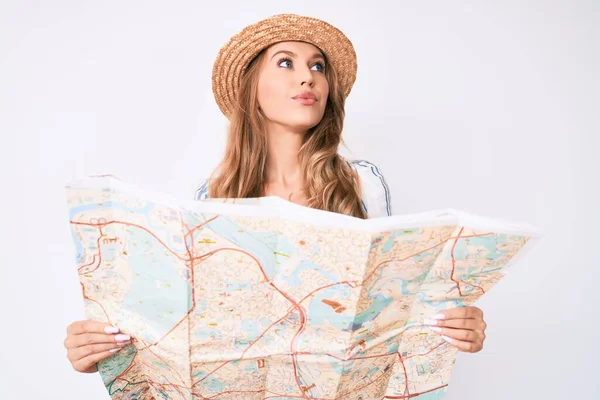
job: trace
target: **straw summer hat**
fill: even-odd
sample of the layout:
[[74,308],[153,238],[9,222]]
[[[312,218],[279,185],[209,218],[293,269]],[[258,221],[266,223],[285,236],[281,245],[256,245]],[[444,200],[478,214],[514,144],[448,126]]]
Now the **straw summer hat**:
[[348,96],[356,79],[357,63],[356,53],[351,42],[340,30],[328,23],[315,18],[291,14],[278,14],[248,26],[231,38],[220,50],[213,66],[212,81],[212,87],[216,102],[225,116],[229,118],[235,106],[237,93],[240,79],[250,61],[264,49],[276,43],[286,41],[300,41],[312,44],[320,49],[325,55],[328,61],[337,72],[344,97]]

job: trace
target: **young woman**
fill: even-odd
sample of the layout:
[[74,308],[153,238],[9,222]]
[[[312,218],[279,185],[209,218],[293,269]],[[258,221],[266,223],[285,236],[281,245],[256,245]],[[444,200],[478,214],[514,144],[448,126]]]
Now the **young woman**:
[[[365,218],[391,215],[389,190],[379,169],[368,161],[347,161],[338,154],[344,117],[344,103],[356,78],[356,57],[352,44],[344,34],[326,22],[313,18],[294,15],[277,15],[249,26],[231,38],[219,53],[213,68],[213,89],[217,103],[231,124],[224,158],[209,180],[202,182],[195,194],[195,199],[277,196],[305,206]],[[117,328],[97,321],[77,321],[68,326],[65,346],[74,369],[81,372],[95,372],[99,361],[112,355],[131,340]],[[461,351],[476,352],[482,350],[486,326],[481,309],[474,307],[462,307],[447,310],[425,322]]]

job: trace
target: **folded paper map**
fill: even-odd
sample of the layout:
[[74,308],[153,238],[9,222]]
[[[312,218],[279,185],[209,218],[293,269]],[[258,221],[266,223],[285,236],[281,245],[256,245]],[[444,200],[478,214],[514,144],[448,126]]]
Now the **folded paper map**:
[[526,254],[542,235],[534,227],[480,217],[451,209],[365,220],[297,205],[277,197],[183,201],[158,193],[151,193],[107,175],[70,181],[66,187],[69,218],[87,318],[113,324],[133,337],[132,343],[99,364],[100,374],[112,399],[412,399],[442,399],[450,381],[457,350],[422,322],[441,310],[473,304],[504,276],[507,269]]

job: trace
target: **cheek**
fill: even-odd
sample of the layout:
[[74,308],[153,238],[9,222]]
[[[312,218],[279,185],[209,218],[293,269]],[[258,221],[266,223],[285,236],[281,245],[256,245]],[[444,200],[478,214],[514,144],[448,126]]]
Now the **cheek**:
[[261,108],[267,117],[272,116],[282,109],[285,103],[283,99],[285,91],[281,82],[275,79],[261,79],[258,84],[257,99]]
[[326,79],[322,79],[324,80],[318,82],[317,84],[319,85],[319,90],[321,94],[322,102],[321,106],[323,110],[324,111],[326,103],[328,99],[329,87],[328,83]]

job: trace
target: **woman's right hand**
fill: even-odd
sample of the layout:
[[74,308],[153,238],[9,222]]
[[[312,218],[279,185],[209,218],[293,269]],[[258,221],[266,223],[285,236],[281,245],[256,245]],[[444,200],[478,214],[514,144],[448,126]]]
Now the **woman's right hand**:
[[67,350],[67,356],[73,367],[76,371],[84,373],[92,373],[98,371],[97,364],[100,361],[113,355],[125,345],[130,343],[130,336],[125,334],[119,333],[119,328],[101,322],[88,320],[73,322],[67,329],[67,336],[63,344]]

